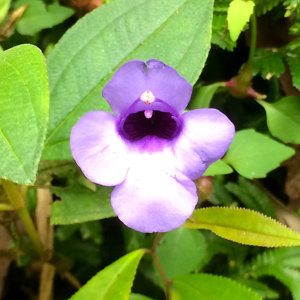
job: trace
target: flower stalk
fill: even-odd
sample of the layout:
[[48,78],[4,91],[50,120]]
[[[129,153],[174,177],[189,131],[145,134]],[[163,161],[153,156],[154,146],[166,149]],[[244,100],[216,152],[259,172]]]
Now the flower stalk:
[[38,236],[37,232],[35,228],[32,220],[28,211],[26,207],[24,198],[15,183],[12,182],[7,180],[2,180],[2,183],[5,190],[8,196],[10,202],[15,211],[16,211],[24,224],[24,225],[29,237],[31,240],[37,253],[41,256],[43,255],[43,250],[44,248]]
[[172,282],[169,280],[168,279],[162,266],[157,252],[157,248],[159,244],[160,241],[164,235],[164,233],[157,233],[156,237],[153,243],[152,249],[150,253],[151,254],[155,265],[159,273],[165,287],[166,300],[171,300],[171,295],[170,290]]

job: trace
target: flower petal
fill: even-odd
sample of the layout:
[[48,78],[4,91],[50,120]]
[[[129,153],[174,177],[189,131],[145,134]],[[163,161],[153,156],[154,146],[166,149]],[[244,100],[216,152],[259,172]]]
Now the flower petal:
[[198,200],[195,184],[181,173],[175,170],[172,162],[173,156],[166,156],[165,153],[159,152],[150,154],[143,153],[140,157],[136,156],[134,166],[129,170],[125,181],[116,187],[113,191],[111,197],[111,201],[114,211],[122,222],[129,227],[139,231],[148,233],[155,232],[164,232],[172,230],[182,225],[192,213]]
[[111,79],[106,85],[103,90],[103,96],[108,102],[115,113],[119,115],[125,112],[133,102],[137,100],[147,90],[151,91],[155,97],[166,102],[175,109],[179,113],[183,111],[187,105],[190,99],[192,91],[192,86],[173,68],[164,64],[163,62],[152,59],[145,63],[139,60],[133,60],[128,62],[119,68]]
[[204,173],[208,166],[219,159],[225,154],[233,140],[235,131],[234,125],[232,123],[223,113],[215,109],[196,109],[183,114],[183,127],[180,135],[174,144],[174,151],[177,158],[177,168],[190,179],[194,180],[200,177]]
[[70,138],[70,142],[72,154],[76,162],[88,179],[98,184],[109,186],[115,185],[120,183],[125,179],[128,169],[128,162],[126,158],[127,154],[127,149],[126,145],[116,130],[116,117],[109,113],[101,111],[93,111],[84,115],[75,125],[72,130]]

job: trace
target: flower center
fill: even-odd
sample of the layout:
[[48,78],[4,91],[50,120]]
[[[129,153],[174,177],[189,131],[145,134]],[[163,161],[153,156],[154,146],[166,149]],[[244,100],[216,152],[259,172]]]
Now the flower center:
[[153,110],[145,110],[145,111],[141,111],[128,115],[121,129],[121,133],[127,140],[132,141],[136,141],[141,139],[147,136],[155,136],[159,138],[170,140],[174,138],[179,134],[181,127],[181,121],[170,113]]

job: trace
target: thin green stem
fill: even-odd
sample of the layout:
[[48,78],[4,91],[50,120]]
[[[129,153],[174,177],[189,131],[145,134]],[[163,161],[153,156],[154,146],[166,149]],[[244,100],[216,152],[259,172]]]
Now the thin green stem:
[[152,257],[155,265],[159,273],[165,287],[165,291],[166,297],[167,300],[171,300],[171,295],[170,290],[172,282],[169,280],[168,279],[161,264],[157,251],[157,247],[158,247],[160,241],[164,235],[164,233],[157,233],[155,240],[154,240],[151,252]]
[[248,64],[251,65],[252,68],[253,64],[253,63],[256,46],[257,36],[257,28],[255,12],[253,10],[253,14],[251,16],[251,40],[249,56],[247,65]]
[[11,211],[15,209],[11,206],[13,205],[2,203],[0,203],[0,211]]
[[38,236],[38,234],[34,226],[33,222],[27,209],[25,205],[25,201],[15,183],[12,182],[7,180],[2,180],[2,183],[5,190],[8,196],[10,202],[12,206],[17,212],[19,216],[24,224],[26,230],[33,244],[35,249],[40,255],[41,257],[43,254],[43,250],[44,248]]

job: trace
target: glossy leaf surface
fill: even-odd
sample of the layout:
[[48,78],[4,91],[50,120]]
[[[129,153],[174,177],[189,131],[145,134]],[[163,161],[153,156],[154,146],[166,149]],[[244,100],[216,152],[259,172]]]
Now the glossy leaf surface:
[[236,208],[215,207],[213,208],[199,209],[195,210],[190,220],[187,221],[183,226],[187,228],[202,229],[207,229],[224,238],[233,241],[243,244],[268,247],[295,246],[300,244],[300,235],[287,227],[268,217],[254,211]]

